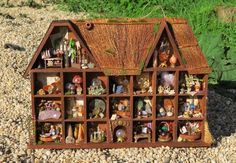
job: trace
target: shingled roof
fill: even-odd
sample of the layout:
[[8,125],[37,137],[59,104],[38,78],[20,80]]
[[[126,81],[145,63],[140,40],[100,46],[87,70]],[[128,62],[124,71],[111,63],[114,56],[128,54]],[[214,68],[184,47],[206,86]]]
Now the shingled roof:
[[[174,49],[177,53],[178,59],[182,68],[186,68],[191,73],[210,73],[211,70],[199,46],[192,30],[188,23],[185,19],[169,18],[153,18],[137,19],[125,18],[123,19],[106,19],[84,20],[78,20],[54,21],[50,26],[47,35],[53,27],[63,22],[65,26],[69,27],[71,31],[75,33],[76,38],[87,47],[88,53],[106,75],[119,75],[123,74],[132,75],[139,75],[153,54],[162,33],[166,30]],[[46,38],[44,38],[34,56],[25,73],[26,76],[32,68],[40,52],[40,46],[42,48]]]

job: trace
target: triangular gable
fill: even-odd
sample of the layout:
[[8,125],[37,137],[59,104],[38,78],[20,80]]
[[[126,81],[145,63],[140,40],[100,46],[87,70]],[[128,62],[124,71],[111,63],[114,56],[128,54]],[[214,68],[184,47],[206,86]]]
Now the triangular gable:
[[158,53],[156,48],[157,48],[158,45],[161,39],[162,34],[165,32],[166,32],[167,36],[176,56],[178,61],[181,67],[183,64],[183,63],[178,50],[177,46],[173,37],[169,29],[165,20],[164,19],[161,23],[158,33],[155,39],[154,46],[152,46],[152,49],[151,49],[145,62],[145,68],[148,68],[148,64],[149,65],[151,60],[155,54],[158,55],[155,53]]
[[66,21],[53,21],[50,25],[45,35],[36,51],[27,68],[23,76],[26,77],[29,73],[29,72],[33,67],[36,61],[44,47],[50,37],[50,34],[53,32],[54,28],[59,27],[67,27],[73,34],[75,38],[76,39],[80,42],[81,46],[87,51],[88,56],[92,61],[92,62],[96,64],[96,66],[100,66],[96,63],[96,61],[92,55],[90,51],[86,45],[83,41],[79,36],[77,32],[73,26],[73,24],[68,20],[64,20]]

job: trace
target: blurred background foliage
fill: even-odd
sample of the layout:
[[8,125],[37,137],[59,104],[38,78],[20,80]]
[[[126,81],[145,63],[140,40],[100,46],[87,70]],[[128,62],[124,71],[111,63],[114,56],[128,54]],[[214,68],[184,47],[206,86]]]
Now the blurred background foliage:
[[88,13],[88,17],[93,18],[103,18],[126,17],[182,17],[188,19],[189,23],[191,26],[207,59],[209,64],[214,69],[209,78],[211,83],[215,84],[224,81],[236,81],[236,0],[54,0],[54,1],[60,9],[72,12],[83,12]]

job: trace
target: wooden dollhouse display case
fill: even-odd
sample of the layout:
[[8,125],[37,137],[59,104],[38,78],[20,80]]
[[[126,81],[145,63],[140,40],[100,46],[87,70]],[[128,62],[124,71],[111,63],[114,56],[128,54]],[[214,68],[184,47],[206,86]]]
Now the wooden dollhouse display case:
[[208,75],[211,71],[192,31],[185,19],[165,18],[150,18],[146,19],[121,19],[73,20],[53,21],[33,57],[24,75],[30,75],[32,94],[32,124],[29,148],[49,148],[53,149],[72,148],[112,148],[135,147],[156,147],[160,146],[183,147],[197,147],[210,146],[212,141],[206,117],[208,81]]

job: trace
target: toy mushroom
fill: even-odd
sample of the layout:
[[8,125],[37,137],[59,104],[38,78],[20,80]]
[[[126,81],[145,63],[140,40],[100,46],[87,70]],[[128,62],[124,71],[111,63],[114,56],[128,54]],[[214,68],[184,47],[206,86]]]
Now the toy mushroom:
[[82,81],[82,77],[79,75],[75,75],[73,78],[72,82],[75,84],[76,90],[77,95],[81,95],[82,93],[82,89],[81,85]]

